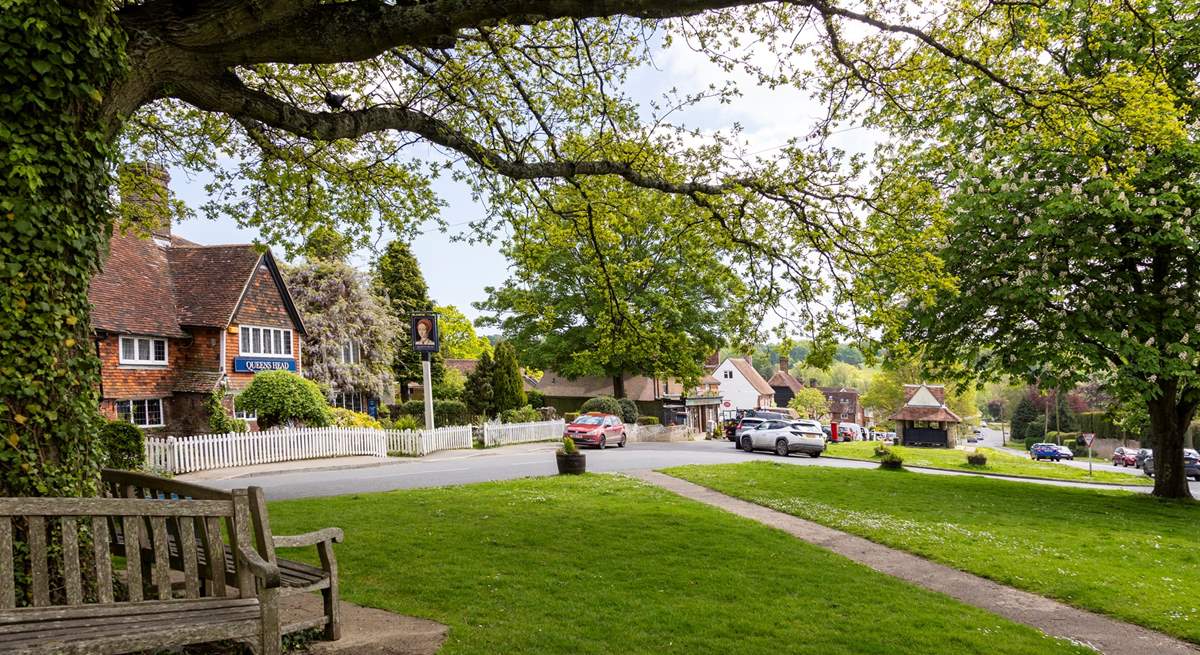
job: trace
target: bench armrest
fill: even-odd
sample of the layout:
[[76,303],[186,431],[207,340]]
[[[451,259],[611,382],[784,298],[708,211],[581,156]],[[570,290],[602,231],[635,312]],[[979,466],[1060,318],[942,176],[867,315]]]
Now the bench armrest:
[[273,536],[273,543],[275,548],[289,548],[310,546],[325,542],[341,543],[344,539],[344,535],[342,529],[334,527],[294,536]]
[[254,550],[246,546],[240,546],[238,550],[238,557],[249,569],[254,575],[262,580],[264,588],[278,588],[280,584],[280,572],[278,566],[265,560]]

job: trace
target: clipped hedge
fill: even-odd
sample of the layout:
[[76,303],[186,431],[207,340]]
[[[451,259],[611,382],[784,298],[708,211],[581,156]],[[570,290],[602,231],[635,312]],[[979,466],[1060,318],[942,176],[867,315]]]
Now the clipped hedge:
[[500,414],[502,423],[522,423],[535,422],[541,420],[541,416],[540,412],[529,405],[525,405],[524,407],[506,410]]
[[639,416],[636,420],[636,425],[660,425],[660,418],[653,416]]
[[532,389],[526,391],[526,398],[528,405],[536,409],[539,409],[546,406],[546,402],[545,395],[539,390]]
[[1034,436],[1029,436],[1024,438],[1024,447],[1027,451],[1031,449],[1033,444],[1040,443],[1044,440],[1039,436]]
[[639,411],[637,405],[633,400],[626,398],[622,398],[617,400],[620,410],[617,415],[621,417],[622,421],[626,423],[635,423],[639,417]]
[[[435,399],[433,407],[435,426],[465,425],[471,423],[471,417],[466,404],[459,400]],[[420,400],[410,400],[394,407],[399,414],[414,417],[423,423],[424,417],[424,402]]]
[[617,399],[610,396],[597,396],[584,402],[580,409],[580,414],[585,414],[591,412],[597,412],[619,416],[622,416],[622,409]]
[[572,422],[580,416],[580,412],[565,412],[563,415],[564,420],[568,423]]
[[104,452],[104,465],[108,467],[125,470],[141,470],[144,466],[144,438],[141,430],[132,424],[124,421],[115,420],[105,423],[100,432],[100,444]]

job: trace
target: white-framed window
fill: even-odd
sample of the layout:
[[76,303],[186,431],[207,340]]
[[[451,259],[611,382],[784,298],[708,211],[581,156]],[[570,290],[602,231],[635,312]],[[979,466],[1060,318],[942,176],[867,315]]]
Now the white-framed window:
[[166,366],[168,362],[168,347],[166,339],[161,338],[126,336],[120,336],[119,341],[119,364],[154,366]]
[[146,399],[142,400],[122,400],[116,401],[116,410],[119,418],[140,427],[161,427],[165,425],[162,403],[162,399]]
[[238,410],[236,406],[236,395],[230,394],[229,396],[231,400],[230,404],[233,409],[232,414],[234,418],[248,421],[252,421],[258,419],[255,411],[246,411]]
[[365,411],[366,405],[365,394],[357,392],[336,392],[334,396],[332,404],[336,407],[340,407],[361,413]]
[[359,364],[361,361],[361,346],[359,342],[355,340],[349,340],[343,343],[342,350],[342,361],[346,364]]
[[723,372],[723,375],[725,379],[733,379],[733,373],[731,370],[727,370]]
[[239,354],[244,355],[292,356],[292,330],[288,329],[251,326],[240,326]]

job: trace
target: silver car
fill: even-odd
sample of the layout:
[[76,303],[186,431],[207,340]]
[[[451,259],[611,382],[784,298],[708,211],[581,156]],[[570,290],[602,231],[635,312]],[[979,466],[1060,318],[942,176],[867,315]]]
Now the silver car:
[[757,450],[770,450],[781,456],[786,456],[794,452],[800,452],[818,458],[825,450],[825,436],[818,422],[812,421],[799,421],[767,420],[751,430],[745,431],[740,438],[739,446],[748,453]]

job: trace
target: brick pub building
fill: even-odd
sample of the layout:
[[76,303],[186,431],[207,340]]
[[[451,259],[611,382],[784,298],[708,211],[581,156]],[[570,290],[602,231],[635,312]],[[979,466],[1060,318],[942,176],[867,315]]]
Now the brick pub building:
[[[302,371],[301,337],[305,329],[271,253],[248,244],[203,246],[172,235],[165,210],[163,220],[150,239],[130,234],[114,234],[101,272],[92,280],[89,291],[94,344],[101,363],[100,409],[105,416],[127,420],[153,434],[181,436],[209,432],[208,398],[216,390],[221,391],[226,412],[233,412],[233,397],[247,386],[257,371],[280,369]],[[152,170],[159,183],[165,186],[169,179],[164,170]]]

